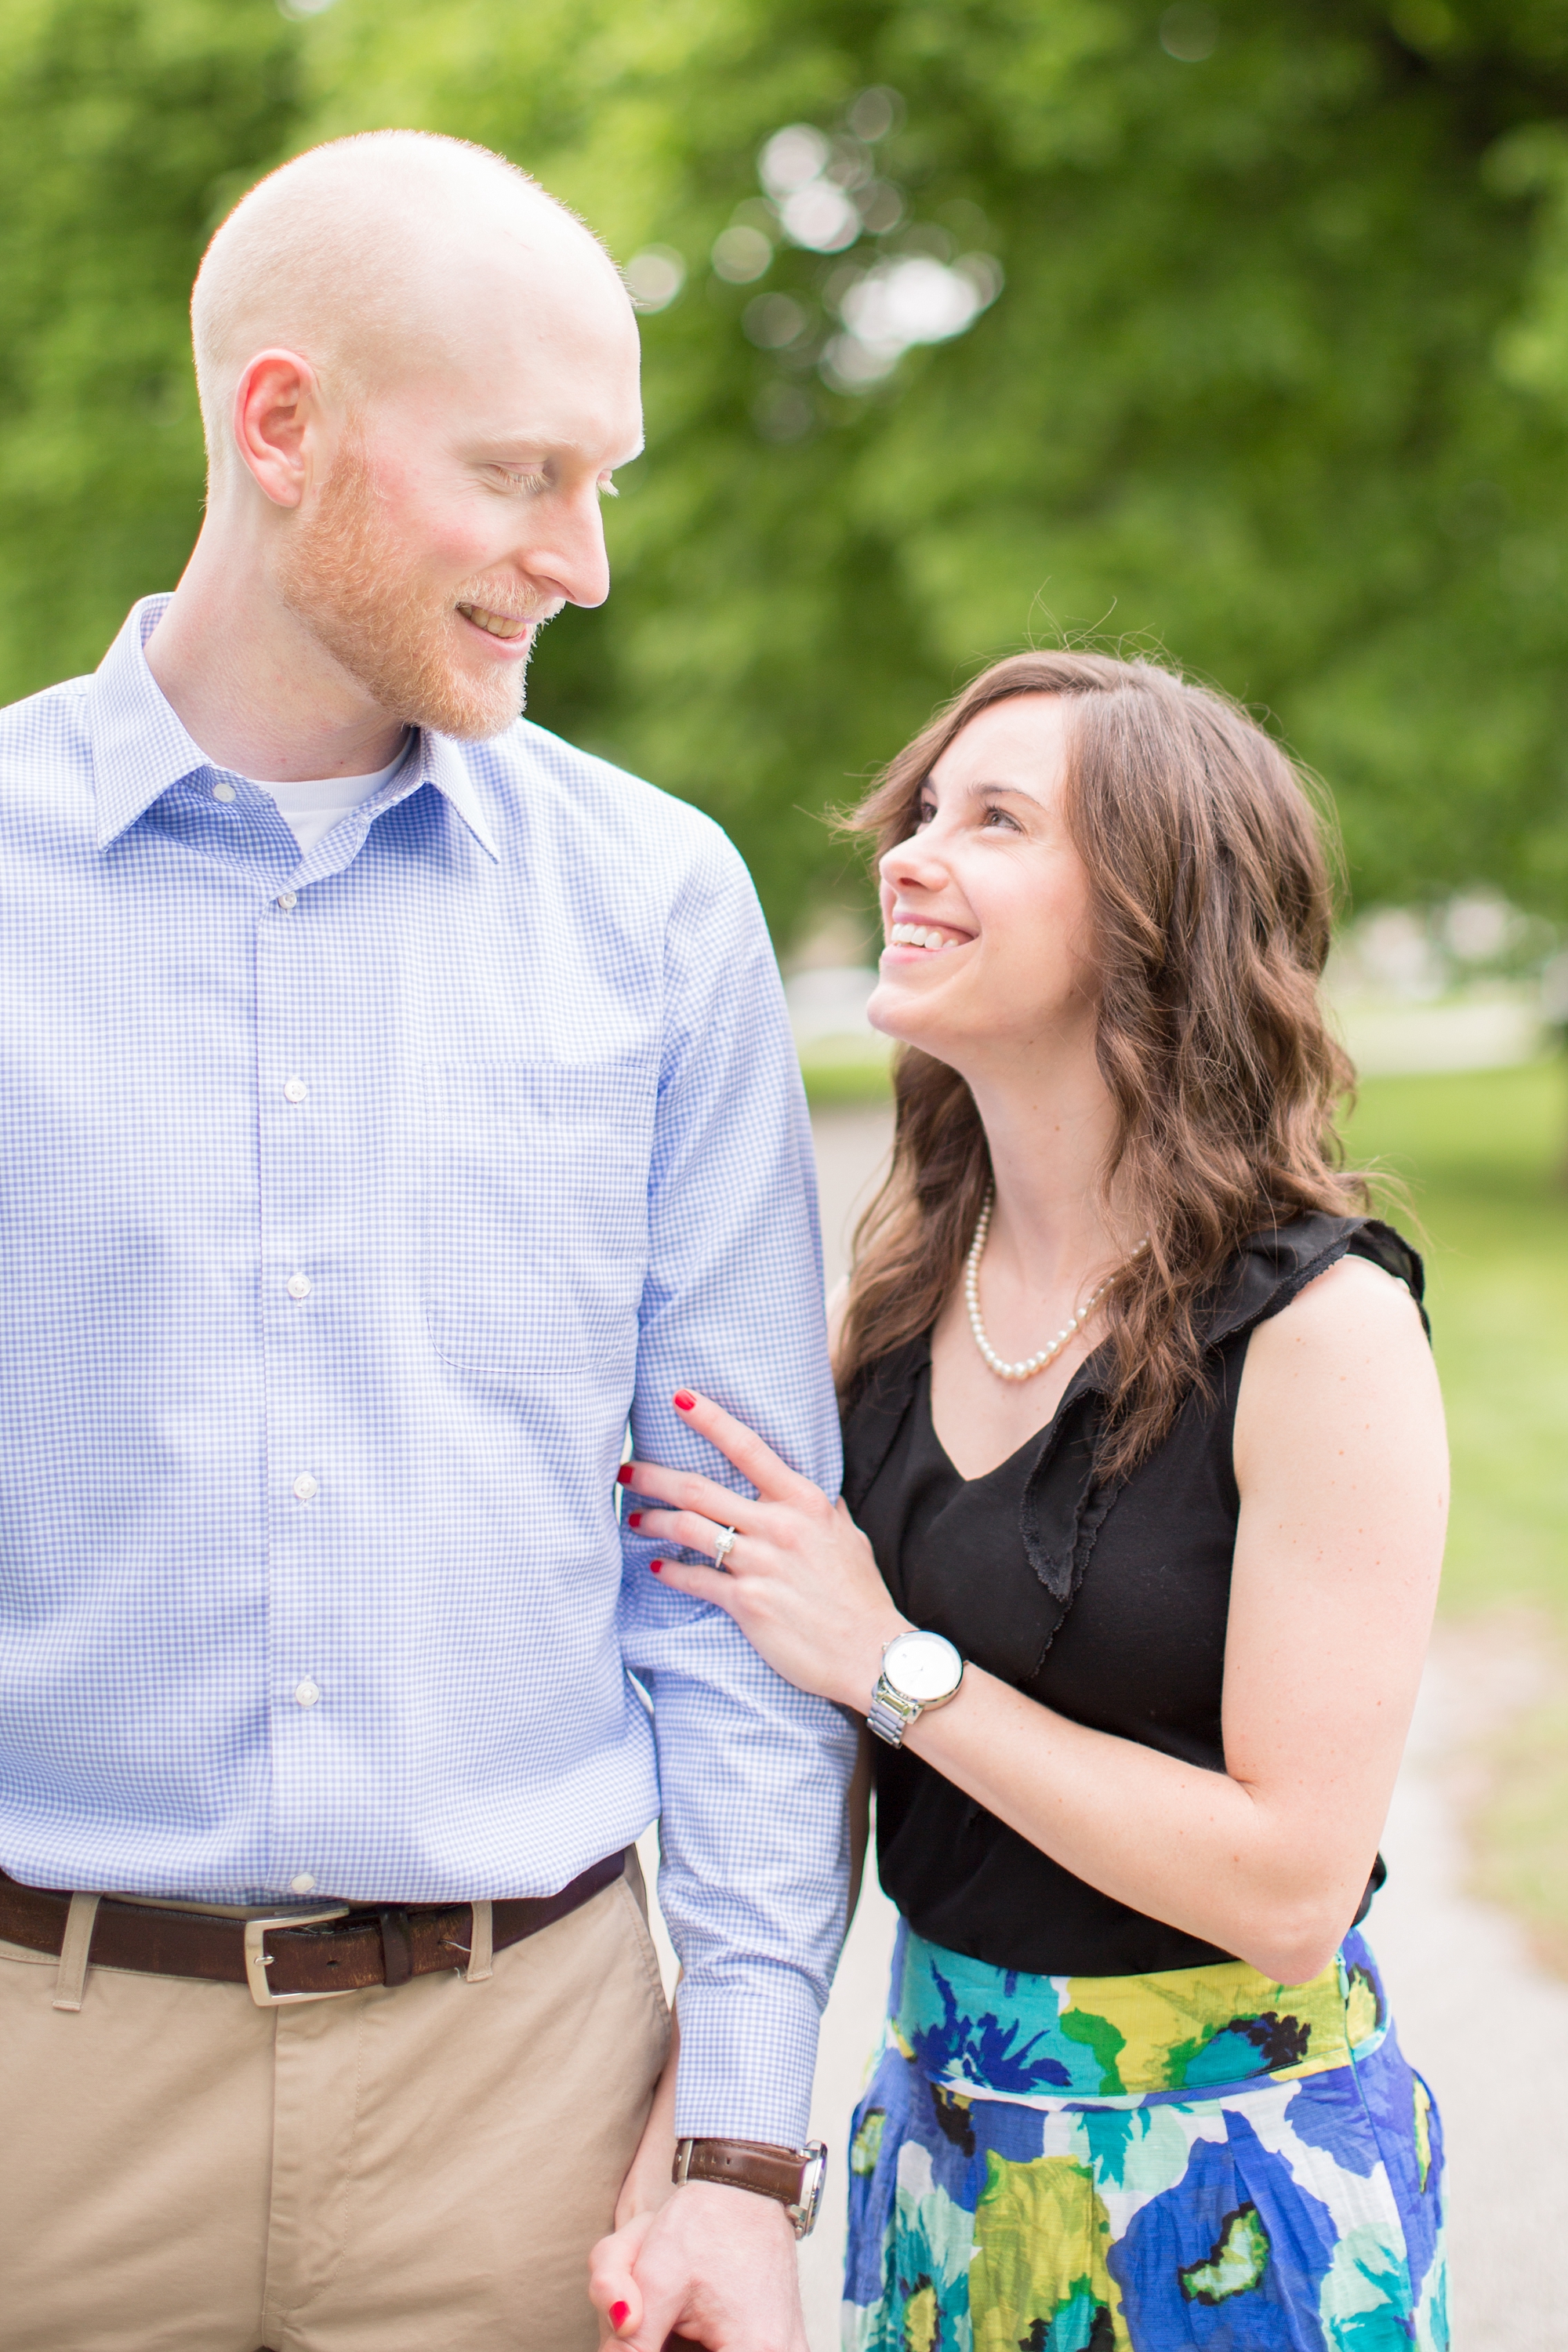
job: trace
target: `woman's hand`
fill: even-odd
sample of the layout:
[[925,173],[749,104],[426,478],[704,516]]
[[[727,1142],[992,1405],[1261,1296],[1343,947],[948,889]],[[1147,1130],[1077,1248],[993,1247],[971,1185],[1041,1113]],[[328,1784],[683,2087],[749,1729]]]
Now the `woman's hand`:
[[649,1565],[666,1585],[724,1609],[770,1665],[798,1687],[864,1714],[870,1703],[886,1643],[909,1626],[887,1591],[867,1538],[856,1528],[841,1500],[833,1504],[813,1483],[792,1471],[755,1433],[711,1402],[680,1390],[673,1400],[684,1421],[717,1448],[757,1491],[750,1501],[709,1478],[634,1461],[620,1471],[621,1481],[663,1507],[641,1506],[626,1514],[626,1524],[643,1535],[713,1556],[727,1528],[736,1531],[721,1570],[660,1558]]

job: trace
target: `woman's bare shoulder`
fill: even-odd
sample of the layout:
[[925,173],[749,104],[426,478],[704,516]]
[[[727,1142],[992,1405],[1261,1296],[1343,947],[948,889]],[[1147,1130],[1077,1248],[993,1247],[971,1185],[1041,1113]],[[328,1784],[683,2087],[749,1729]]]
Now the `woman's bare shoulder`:
[[1248,1361],[1257,1357],[1317,1356],[1320,1351],[1338,1352],[1363,1346],[1427,1351],[1427,1343],[1417,1304],[1405,1282],[1367,1258],[1346,1255],[1308,1283],[1288,1305],[1256,1327],[1248,1350]]
[[1273,1477],[1292,1457],[1355,1457],[1365,1449],[1392,1461],[1403,1453],[1414,1460],[1443,1446],[1442,1402],[1432,1354],[1415,1302],[1405,1284],[1365,1259],[1346,1256],[1311,1280],[1288,1306],[1256,1327],[1248,1347],[1237,1403],[1235,1459],[1243,1483]]

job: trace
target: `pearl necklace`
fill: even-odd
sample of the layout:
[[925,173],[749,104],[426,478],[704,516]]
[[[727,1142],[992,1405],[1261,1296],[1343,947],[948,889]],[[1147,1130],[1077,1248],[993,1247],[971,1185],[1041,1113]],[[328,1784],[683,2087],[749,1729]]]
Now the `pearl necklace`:
[[1017,1382],[1031,1380],[1052,1362],[1083,1326],[1117,1279],[1149,1249],[1150,1236],[1142,1238],[1125,1262],[1108,1276],[1050,1344],[1022,1362],[1012,1364],[1004,1361],[991,1346],[982,1318],[979,1301],[979,1269],[988,1234],[994,1197],[994,1189],[986,1193],[965,1265],[964,1292],[970,1325],[977,1348],[993,1373],[1004,1381]]

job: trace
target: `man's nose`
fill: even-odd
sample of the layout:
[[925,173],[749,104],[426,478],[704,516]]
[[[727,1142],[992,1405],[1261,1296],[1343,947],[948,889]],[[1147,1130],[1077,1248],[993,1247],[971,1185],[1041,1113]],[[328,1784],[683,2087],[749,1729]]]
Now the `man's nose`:
[[610,576],[597,484],[587,493],[550,499],[542,535],[519,554],[521,567],[530,578],[554,590],[573,604],[589,608],[602,604],[609,594]]

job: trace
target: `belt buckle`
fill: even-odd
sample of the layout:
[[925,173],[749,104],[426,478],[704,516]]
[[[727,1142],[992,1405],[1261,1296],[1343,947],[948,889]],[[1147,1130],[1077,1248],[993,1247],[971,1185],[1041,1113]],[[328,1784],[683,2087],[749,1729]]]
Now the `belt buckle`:
[[263,2009],[347,1996],[360,1988],[347,1987],[341,1991],[273,1993],[266,1976],[272,1958],[264,1949],[264,1937],[270,1932],[319,1924],[348,1916],[351,1906],[345,1903],[323,1908],[319,1906],[308,1911],[278,1914],[247,1920],[244,1926],[244,1952],[247,1985],[254,2003]]

